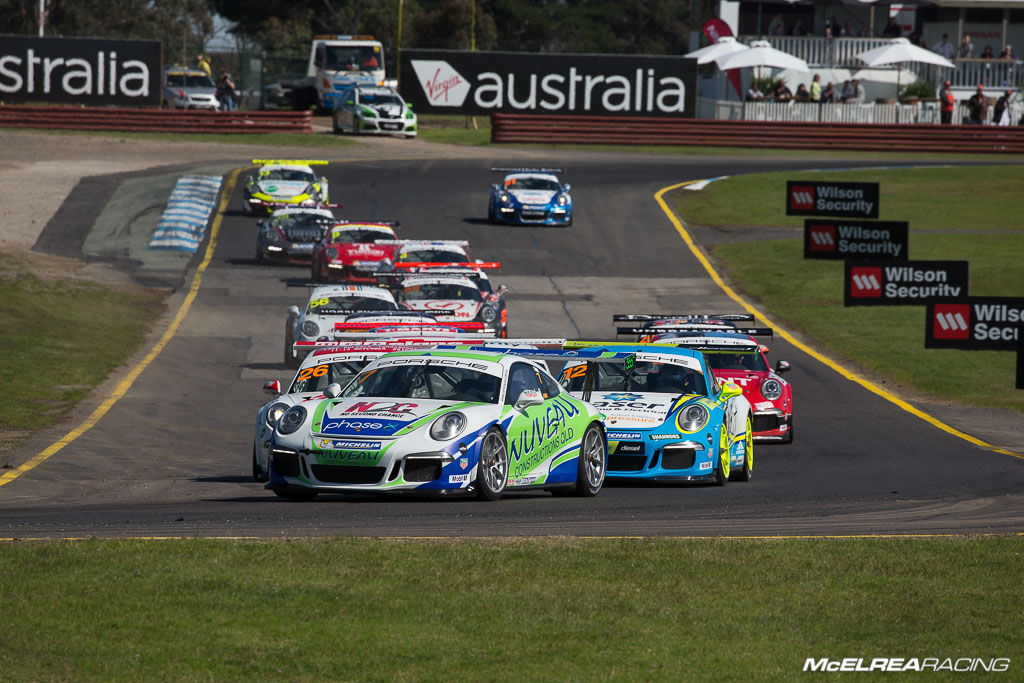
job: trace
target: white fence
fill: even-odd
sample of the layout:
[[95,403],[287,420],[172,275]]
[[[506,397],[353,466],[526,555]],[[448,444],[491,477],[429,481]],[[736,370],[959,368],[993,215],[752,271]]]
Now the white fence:
[[813,66],[862,65],[864,64],[855,58],[856,54],[888,44],[891,40],[887,38],[840,38],[776,36],[740,36],[739,41],[749,44],[751,40],[765,39],[769,41],[773,47],[803,59]]
[[[853,104],[847,103],[825,104],[802,102],[741,102],[716,100],[701,102],[701,115],[723,120],[848,123],[901,124],[939,124],[941,120],[937,102],[926,102],[915,104],[881,104],[875,103]],[[1024,112],[1024,103],[1013,103],[1010,108],[1010,122],[1016,126]],[[961,123],[969,112],[965,103],[959,102],[954,112],[953,123]],[[987,123],[992,123],[992,107],[988,110]]]

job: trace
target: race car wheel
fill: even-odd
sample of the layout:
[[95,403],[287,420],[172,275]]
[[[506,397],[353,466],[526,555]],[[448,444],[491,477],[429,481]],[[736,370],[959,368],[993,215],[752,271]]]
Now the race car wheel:
[[269,477],[269,473],[265,472],[259,464],[258,454],[256,445],[254,444],[253,448],[252,471],[253,480],[260,483],[268,481]]
[[292,320],[290,317],[286,323],[285,344],[283,355],[284,357],[284,364],[290,368],[296,368],[300,365],[299,360],[294,357],[292,349],[293,341],[290,325]]
[[487,221],[492,224],[497,224],[496,215],[494,211],[493,205],[489,204],[488,209]]
[[264,256],[262,250],[257,246],[255,254],[255,263],[258,265],[263,265],[265,262]]
[[607,462],[607,455],[604,437],[596,423],[592,423],[584,433],[581,443],[576,486],[574,491],[575,495],[583,497],[592,497],[599,492],[604,482]]
[[731,479],[735,481],[747,482],[751,480],[754,457],[754,448],[752,430],[752,419],[748,416],[746,424],[746,434],[744,442],[744,461],[742,467],[737,470],[733,470],[731,474]]
[[499,429],[493,427],[484,437],[481,447],[476,484],[478,497],[484,500],[493,501],[501,497],[507,483],[509,464],[505,437]]
[[782,441],[782,443],[792,443],[794,438],[794,434],[793,417],[789,417],[787,435]]
[[730,474],[729,434],[723,422],[720,430],[718,463],[717,461],[714,472],[715,480],[715,484],[719,486],[725,486],[728,481]]
[[310,501],[317,497],[318,491],[280,487],[275,487],[271,489],[278,497],[292,501]]

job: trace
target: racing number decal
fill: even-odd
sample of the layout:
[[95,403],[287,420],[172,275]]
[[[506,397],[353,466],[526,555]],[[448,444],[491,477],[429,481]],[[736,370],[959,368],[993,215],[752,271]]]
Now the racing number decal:
[[329,366],[325,364],[326,365],[313,366],[301,369],[296,378],[296,381],[303,381],[308,379],[311,377],[321,377],[327,374]]
[[311,300],[308,305],[310,309],[319,307],[325,305],[329,303],[329,298],[322,298],[315,300]]
[[570,379],[586,376],[587,364],[580,364],[566,369],[562,371],[561,376],[564,379]]

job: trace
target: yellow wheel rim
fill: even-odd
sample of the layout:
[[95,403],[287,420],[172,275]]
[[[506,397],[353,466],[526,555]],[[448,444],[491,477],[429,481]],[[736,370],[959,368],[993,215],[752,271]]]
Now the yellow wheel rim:
[[729,435],[723,423],[721,430],[720,443],[720,459],[723,476],[727,478],[730,476],[731,465],[730,458]]

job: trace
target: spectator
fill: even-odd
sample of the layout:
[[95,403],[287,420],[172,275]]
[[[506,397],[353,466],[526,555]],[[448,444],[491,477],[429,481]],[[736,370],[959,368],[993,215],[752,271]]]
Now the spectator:
[[984,89],[982,85],[978,85],[975,94],[968,100],[969,116],[969,123],[977,125],[981,125],[986,122],[988,107],[988,101],[984,93]]
[[1013,91],[1007,89],[1002,96],[997,101],[993,110],[993,124],[1000,126],[1009,126],[1011,123],[1009,106]]
[[902,30],[894,17],[890,17],[883,31],[883,37],[893,38],[902,36]]
[[785,27],[781,12],[773,17],[770,23],[768,31],[769,35],[778,36],[785,35]]
[[855,94],[855,90],[849,80],[844,81],[844,82],[840,101],[845,102],[851,101]]
[[837,94],[835,91],[831,82],[829,82],[822,93],[821,98],[821,102],[829,104],[837,102]]
[[774,98],[776,101],[787,102],[793,99],[792,91],[786,86],[784,81],[780,80],[774,91]]
[[860,32],[853,28],[852,23],[849,20],[845,21],[840,33],[841,37],[860,37]]
[[203,54],[199,54],[196,58],[197,67],[206,73],[206,75],[212,79],[212,67],[211,62],[209,58]]
[[746,95],[746,99],[749,101],[760,101],[764,99],[764,94],[752,83],[748,89]]
[[913,31],[908,37],[908,41],[913,45],[927,49],[927,46],[925,45],[921,35],[919,31]]
[[827,18],[824,27],[824,35],[827,37],[834,37],[840,35],[840,28],[834,16]]
[[957,58],[964,59],[972,58],[974,47],[969,34],[964,34],[957,51]]
[[1016,58],[1013,52],[1012,45],[1007,44],[1004,47],[998,59],[1004,59],[1011,60]]
[[935,43],[932,47],[932,51],[948,59],[952,60],[956,53],[956,49],[949,41],[949,34],[943,34],[940,42]]
[[235,107],[234,103],[235,85],[231,79],[230,74],[226,71],[222,71],[217,81],[216,96],[220,103],[220,111],[233,111]]
[[798,87],[793,99],[800,101],[810,101],[810,94],[806,86],[801,83]]
[[810,88],[810,100],[817,102],[821,101],[821,80],[819,74],[814,74]]
[[360,63],[360,67],[365,70],[378,68],[380,64],[379,61],[374,54],[368,52],[362,59]]
[[851,101],[854,103],[864,103],[866,95],[864,87],[860,84],[859,80],[854,79],[851,83],[854,93],[854,95]]
[[980,56],[981,59],[994,59],[995,57],[993,50],[991,45],[986,45]]
[[797,19],[794,23],[790,33],[791,36],[806,36],[807,33],[802,24],[802,20]]
[[955,98],[952,91],[950,81],[946,80],[939,94],[940,106],[940,119],[942,124],[948,125],[952,123],[952,118],[955,105]]

